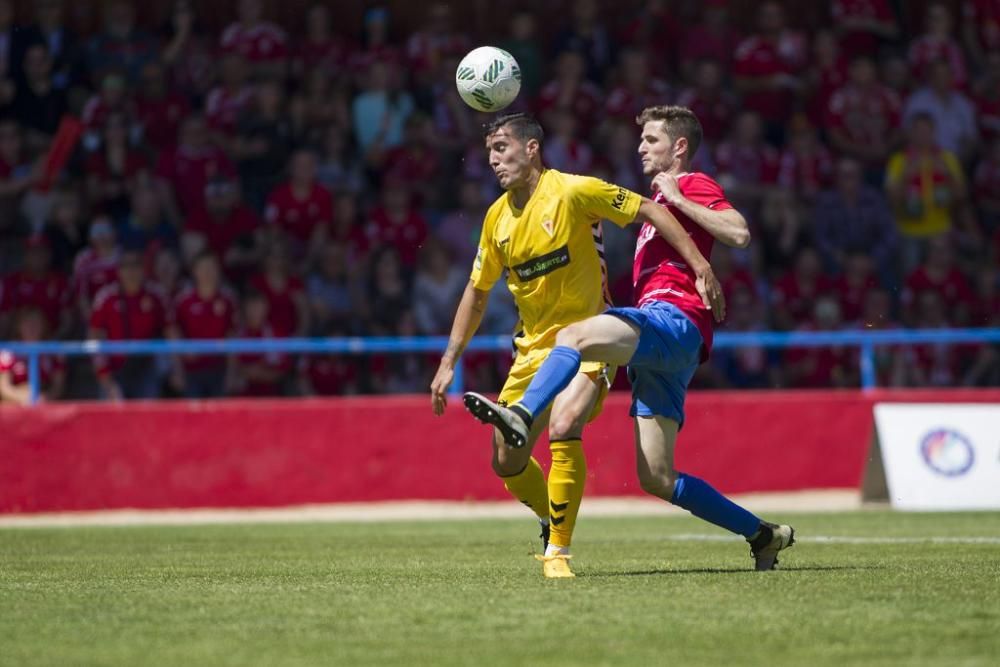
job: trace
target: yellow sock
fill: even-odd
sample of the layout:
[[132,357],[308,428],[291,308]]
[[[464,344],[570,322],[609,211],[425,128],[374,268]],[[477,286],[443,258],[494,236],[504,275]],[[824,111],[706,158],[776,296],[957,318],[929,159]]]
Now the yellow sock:
[[523,471],[515,475],[502,478],[508,491],[523,504],[527,506],[542,520],[548,517],[548,492],[543,471],[535,458],[531,457],[529,462]]
[[569,547],[583,495],[587,471],[586,462],[580,438],[550,442],[552,461],[548,479],[548,487],[550,518],[550,544],[559,547]]

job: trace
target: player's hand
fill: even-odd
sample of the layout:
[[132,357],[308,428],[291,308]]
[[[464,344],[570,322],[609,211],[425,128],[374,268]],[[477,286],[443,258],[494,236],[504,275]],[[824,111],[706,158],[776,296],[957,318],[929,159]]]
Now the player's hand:
[[704,268],[696,271],[696,288],[703,301],[707,308],[711,311],[716,322],[721,322],[725,317],[725,300],[721,286],[710,265],[706,265]]
[[442,416],[447,406],[447,392],[453,380],[454,374],[454,366],[449,362],[442,360],[430,386],[432,397],[432,407],[435,415]]
[[661,171],[653,180],[651,186],[652,190],[661,192],[668,203],[674,203],[683,197],[680,191],[678,182],[676,176]]

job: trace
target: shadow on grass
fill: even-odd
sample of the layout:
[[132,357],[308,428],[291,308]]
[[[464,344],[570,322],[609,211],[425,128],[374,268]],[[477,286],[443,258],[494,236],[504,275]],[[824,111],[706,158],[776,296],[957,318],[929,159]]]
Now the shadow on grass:
[[[631,576],[678,575],[693,574],[749,574],[755,572],[751,569],[745,568],[678,568],[674,569],[660,569],[629,571],[613,571],[581,572],[579,576],[592,578]],[[867,571],[884,569],[880,566],[866,565],[818,565],[814,566],[797,566],[781,567],[775,571],[782,572],[854,571]]]

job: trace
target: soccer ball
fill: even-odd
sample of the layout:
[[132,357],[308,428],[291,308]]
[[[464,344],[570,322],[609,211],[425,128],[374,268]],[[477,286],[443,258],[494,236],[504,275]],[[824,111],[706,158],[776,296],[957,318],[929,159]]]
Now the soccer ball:
[[465,103],[477,110],[485,112],[496,112],[510,105],[519,93],[521,82],[521,71],[514,57],[505,50],[489,46],[483,46],[470,51],[461,61],[456,72],[456,84],[459,94]]

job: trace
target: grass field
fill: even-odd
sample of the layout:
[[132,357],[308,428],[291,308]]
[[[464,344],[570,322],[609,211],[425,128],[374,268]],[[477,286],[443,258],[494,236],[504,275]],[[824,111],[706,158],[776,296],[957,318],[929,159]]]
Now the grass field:
[[0,530],[0,665],[627,665],[776,664],[799,665],[997,665],[1000,661],[1000,513],[922,515],[859,511],[847,514],[788,515],[801,537],[776,573],[753,573],[745,545],[691,518],[582,519],[577,536],[574,580],[546,581],[528,554],[536,545],[530,521],[251,525]]

